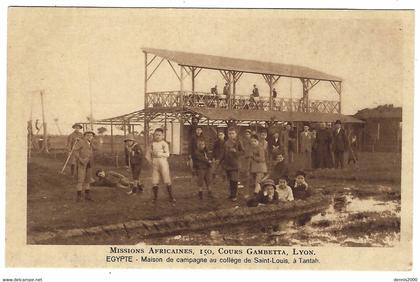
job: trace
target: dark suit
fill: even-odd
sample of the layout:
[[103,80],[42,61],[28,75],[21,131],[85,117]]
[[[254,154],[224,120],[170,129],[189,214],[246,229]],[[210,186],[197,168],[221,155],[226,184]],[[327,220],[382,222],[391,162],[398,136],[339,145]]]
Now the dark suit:
[[332,167],[332,163],[330,147],[332,142],[332,138],[333,138],[329,129],[325,128],[321,128],[317,133],[313,145],[313,147],[315,151],[316,167],[317,168],[328,168]]
[[282,144],[280,136],[279,136],[277,140],[276,140],[273,135],[268,141],[268,152],[270,159],[274,159],[274,155],[278,154],[278,153],[283,151]]
[[344,153],[347,148],[348,143],[346,134],[343,128],[338,129],[340,130],[334,129],[333,134],[333,149],[335,161],[335,167],[337,168],[340,166],[342,169],[344,166]]

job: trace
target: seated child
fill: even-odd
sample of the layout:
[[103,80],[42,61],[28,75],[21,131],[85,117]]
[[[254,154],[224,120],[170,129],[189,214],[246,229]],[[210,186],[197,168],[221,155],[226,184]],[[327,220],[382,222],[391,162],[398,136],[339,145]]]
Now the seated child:
[[255,207],[259,205],[260,204],[277,204],[279,200],[279,196],[277,191],[276,190],[275,184],[273,180],[269,179],[266,179],[260,183],[262,188],[256,195],[255,198],[252,199],[247,202],[247,206],[251,207]]
[[283,156],[283,153],[280,152],[276,154],[274,159],[274,163],[269,176],[274,181],[277,186],[280,178],[285,178],[287,182],[288,181],[289,181],[288,177],[289,171],[288,165]]
[[113,187],[122,189],[126,191],[129,195],[133,194],[137,192],[137,186],[132,182],[130,182],[128,178],[123,175],[116,172],[112,171],[105,172],[102,168],[96,171],[96,173],[97,179],[91,184],[92,186]]
[[198,195],[200,200],[204,199],[203,198],[203,193],[202,189],[205,184],[209,198],[212,198],[211,187],[210,187],[212,175],[211,167],[212,161],[208,158],[206,146],[204,139],[198,139],[196,147],[192,153],[192,159],[195,165],[196,170],[197,182],[198,190],[199,188]]
[[278,183],[276,190],[278,194],[279,200],[280,201],[284,202],[287,201],[293,201],[294,199],[293,193],[292,189],[288,186],[285,177],[280,177]]
[[310,191],[308,183],[305,180],[305,173],[302,171],[297,171],[296,174],[295,179],[291,184],[292,189],[293,193],[295,199],[305,199],[310,196]]

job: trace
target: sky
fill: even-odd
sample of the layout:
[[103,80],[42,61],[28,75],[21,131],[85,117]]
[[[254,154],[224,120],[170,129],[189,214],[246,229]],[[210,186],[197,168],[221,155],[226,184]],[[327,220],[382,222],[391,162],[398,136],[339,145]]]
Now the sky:
[[[22,111],[29,119],[41,119],[40,90],[44,91],[45,114],[50,133],[69,133],[74,122],[85,121],[90,112],[90,103],[92,98],[92,112],[95,119],[107,118],[142,109],[144,97],[144,56],[141,47],[148,47],[241,58],[305,66],[343,78],[342,109],[343,114],[353,114],[360,109],[386,104],[402,105],[407,86],[412,78],[413,12],[359,11],[308,11],[272,10],[117,9],[35,8],[10,8],[8,24],[8,95],[24,97]],[[179,83],[168,64],[162,64],[150,81],[148,91],[178,90]],[[244,74],[237,86],[237,94],[249,95],[254,83],[259,87],[261,96],[268,96],[268,87],[260,75]],[[216,84],[222,89],[224,82],[222,77],[217,71],[203,70],[197,78],[196,91],[207,91]],[[276,88],[281,97],[302,97],[302,83],[296,79],[281,78]],[[310,91],[310,99],[338,100],[338,95],[329,83],[322,82]]]

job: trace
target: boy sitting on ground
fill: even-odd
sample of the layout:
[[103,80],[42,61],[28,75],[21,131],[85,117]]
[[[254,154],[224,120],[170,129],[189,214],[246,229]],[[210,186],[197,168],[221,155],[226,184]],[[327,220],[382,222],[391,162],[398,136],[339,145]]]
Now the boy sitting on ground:
[[198,139],[196,147],[192,153],[192,159],[194,163],[196,168],[197,184],[199,190],[198,195],[200,200],[204,199],[203,198],[203,187],[205,184],[207,191],[209,199],[213,197],[210,189],[212,174],[211,170],[211,166],[212,162],[209,160],[206,147],[205,140],[203,139]]
[[279,198],[279,201],[283,202],[292,201],[294,200],[293,192],[291,188],[287,185],[287,182],[285,177],[280,177],[278,183],[276,190],[278,194]]
[[277,204],[279,201],[279,196],[277,191],[276,190],[275,184],[273,180],[271,179],[267,179],[263,181],[262,180],[261,185],[262,189],[259,191],[255,197],[247,202],[247,206],[251,207],[255,207],[259,205],[260,204]]
[[296,172],[295,179],[291,184],[292,189],[293,193],[295,199],[305,199],[309,197],[310,195],[310,191],[309,186],[305,179],[306,174],[302,171],[300,170]]
[[280,152],[275,155],[274,164],[272,168],[270,173],[270,177],[275,183],[277,186],[279,183],[279,179],[284,177],[286,180],[286,182],[289,181],[288,174],[289,174],[289,170],[288,165],[283,156],[283,153]]
[[127,192],[127,194],[131,195],[137,192],[136,185],[134,185],[134,182],[130,182],[128,178],[123,175],[116,172],[112,171],[105,172],[102,168],[96,171],[96,173],[97,179],[91,184],[92,186],[111,187],[119,188]]

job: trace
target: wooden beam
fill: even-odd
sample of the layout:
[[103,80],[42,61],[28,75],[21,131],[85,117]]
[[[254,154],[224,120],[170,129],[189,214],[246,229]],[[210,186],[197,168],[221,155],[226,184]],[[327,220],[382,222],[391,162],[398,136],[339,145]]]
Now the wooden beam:
[[180,76],[178,74],[172,64],[169,60],[166,60],[172,69],[175,74],[179,80],[181,80]]
[[[148,63],[146,58],[146,68],[148,66],[154,61],[157,56],[155,54],[154,56]],[[143,53],[148,54],[146,52]]]
[[150,79],[155,72],[164,60],[164,58],[162,58],[158,65],[157,65],[150,75],[150,76],[147,77],[147,80],[151,80]]
[[198,77],[196,76],[201,72],[202,68],[199,68],[198,71],[194,76],[194,77]]
[[110,125],[111,141],[111,153],[114,154],[114,143],[113,128],[113,124],[112,120]]

